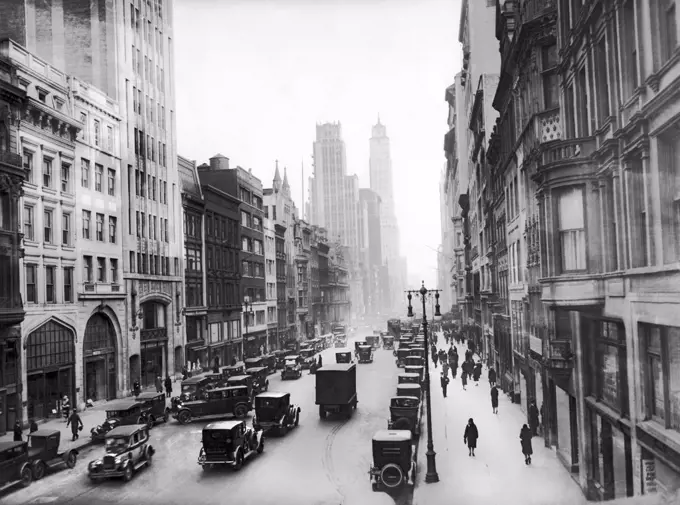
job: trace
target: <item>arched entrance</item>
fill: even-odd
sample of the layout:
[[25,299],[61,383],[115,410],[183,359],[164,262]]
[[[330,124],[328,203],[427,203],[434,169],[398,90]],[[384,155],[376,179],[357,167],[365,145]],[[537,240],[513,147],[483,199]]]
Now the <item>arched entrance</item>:
[[52,416],[52,410],[56,410],[60,394],[68,395],[74,405],[75,361],[74,334],[70,329],[54,320],[50,320],[28,335],[26,342],[26,359],[28,414],[29,418],[44,419]]
[[114,327],[110,319],[102,314],[94,314],[88,321],[86,326],[83,347],[83,354],[84,364],[83,368],[84,378],[84,388],[85,398],[94,401],[116,399],[117,370],[116,349],[116,335]]

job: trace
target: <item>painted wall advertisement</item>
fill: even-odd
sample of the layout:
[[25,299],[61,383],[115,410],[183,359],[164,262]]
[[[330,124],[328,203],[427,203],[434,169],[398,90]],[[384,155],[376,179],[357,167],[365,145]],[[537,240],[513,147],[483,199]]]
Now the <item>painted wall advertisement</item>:
[[642,459],[642,466],[643,490],[644,494],[652,494],[657,492],[656,471],[655,460],[651,459]]

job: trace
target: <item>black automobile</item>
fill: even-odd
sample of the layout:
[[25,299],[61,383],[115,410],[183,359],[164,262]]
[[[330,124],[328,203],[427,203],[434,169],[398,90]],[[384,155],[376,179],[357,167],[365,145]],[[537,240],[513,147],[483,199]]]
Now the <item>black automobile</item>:
[[301,357],[293,354],[289,354],[286,358],[284,364],[283,369],[281,372],[281,380],[294,379],[298,379],[302,376]]
[[422,400],[422,389],[420,384],[409,383],[403,384],[397,384],[397,393],[396,391],[397,396],[402,396],[415,397]]
[[255,414],[253,418],[253,428],[257,430],[263,430],[267,433],[274,431],[281,436],[285,435],[289,429],[296,428],[299,424],[299,420],[300,408],[290,403],[290,393],[284,392],[265,392],[255,396]]
[[152,426],[158,422],[167,422],[171,414],[170,408],[166,407],[166,396],[164,393],[150,392],[141,392],[136,398],[137,402],[142,402],[149,410],[148,415],[150,419],[149,420]]
[[61,433],[59,430],[48,430],[40,430],[30,433],[28,437],[29,443],[29,459],[32,466],[33,476],[33,480],[40,480],[48,470],[53,471],[59,468],[66,467],[70,469],[74,468],[76,464],[78,453],[77,449],[70,449],[59,452]]
[[299,354],[302,359],[301,365],[303,370],[311,368],[312,363],[316,362],[316,352],[313,348],[309,347],[304,349],[301,349]]
[[394,337],[390,335],[385,335],[387,336],[383,336],[383,349],[389,350],[393,350],[394,348]]
[[415,484],[416,472],[416,463],[414,451],[412,445],[412,433],[407,430],[381,430],[373,436],[372,445],[373,461],[370,467],[369,473],[373,491],[379,491],[385,488],[393,490],[402,486]]
[[31,483],[33,479],[33,472],[31,463],[28,456],[28,446],[27,442],[17,441],[0,442],[0,492],[19,484],[23,487],[28,487]]
[[363,345],[358,347],[357,353],[358,363],[373,363],[373,348],[369,345]]
[[93,481],[117,477],[122,477],[124,481],[129,482],[135,473],[142,468],[151,466],[155,450],[149,442],[148,426],[144,425],[119,426],[106,435],[106,453],[102,458],[91,461],[88,466],[88,477]]
[[235,365],[225,366],[220,367],[220,373],[225,381],[226,380],[233,376],[242,375],[245,373],[245,363],[241,362]]
[[212,389],[217,386],[212,379],[205,376],[194,376],[182,381],[181,386],[180,395],[171,398],[171,412],[176,414],[178,404],[184,402],[191,401],[202,398],[205,391]]
[[424,360],[421,356],[412,354],[412,355],[407,356],[404,361],[405,366],[424,366]]
[[405,366],[404,369],[406,373],[415,373],[419,375],[421,384],[424,379],[424,366]]
[[398,396],[390,399],[390,417],[388,421],[388,429],[393,430],[410,430],[417,437],[420,433],[420,425],[422,413],[421,402],[418,397],[410,396]]
[[248,375],[244,373],[245,374],[233,376],[227,380],[226,387],[243,386],[247,387],[249,396],[254,399],[255,394],[253,385],[254,381],[254,377],[252,375]]
[[202,431],[202,446],[199,453],[198,463],[205,471],[220,465],[228,466],[237,471],[241,469],[245,461],[257,454],[261,454],[264,449],[264,432],[248,427],[243,420],[230,420],[211,423],[204,427]]
[[253,390],[256,395],[261,393],[267,391],[269,387],[269,383],[268,376],[269,371],[267,367],[256,367],[254,368],[246,368],[245,373],[253,377]]
[[346,364],[351,363],[353,358],[351,350],[347,349],[343,349],[339,350],[336,350],[335,355],[336,363],[342,364]]
[[404,368],[406,359],[406,357],[411,355],[410,349],[400,347],[396,352],[397,359],[395,360],[398,368]]
[[103,441],[108,433],[114,429],[123,426],[146,424],[149,428],[153,426],[153,421],[150,415],[152,409],[142,401],[138,401],[135,399],[122,399],[113,401],[106,403],[106,420],[101,424],[91,429],[91,437],[93,441],[99,442]]
[[420,375],[416,373],[403,373],[398,375],[398,384],[420,384]]
[[184,402],[179,405],[178,412],[173,416],[182,424],[187,424],[196,418],[217,418],[230,416],[232,415],[237,418],[244,418],[252,408],[252,399],[246,386],[236,386],[214,389],[206,392],[207,397],[202,400]]

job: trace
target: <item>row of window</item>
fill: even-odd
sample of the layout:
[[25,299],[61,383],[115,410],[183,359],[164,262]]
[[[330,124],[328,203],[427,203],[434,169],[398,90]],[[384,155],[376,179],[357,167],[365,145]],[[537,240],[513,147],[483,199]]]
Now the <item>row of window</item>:
[[202,237],[202,215],[192,213],[185,211],[184,214],[184,232],[186,237],[200,240]]
[[205,216],[206,228],[206,237],[215,239],[221,241],[227,245],[234,247],[239,247],[238,238],[240,234],[239,221],[233,219],[208,212]]
[[207,287],[207,303],[208,307],[215,307],[240,305],[240,299],[238,295],[239,290],[237,285],[235,283],[225,282],[208,282]]
[[[166,218],[154,216],[150,214],[147,216],[144,212],[136,211],[136,236],[140,238],[148,238],[152,240],[159,240],[163,242],[169,242],[168,224],[169,220]],[[147,233],[147,220],[148,222],[148,236]]]
[[[114,258],[96,257],[85,255],[83,258],[83,273],[84,277],[83,278],[85,283],[91,283],[95,282],[100,283],[108,283],[117,284],[119,280],[118,259]],[[107,270],[107,262],[110,269],[111,270]],[[95,265],[96,260],[96,272],[94,271]]]
[[247,277],[264,278],[264,265],[258,262],[245,260],[242,260],[242,267],[241,272],[242,276]]
[[243,202],[253,206],[260,210],[263,210],[263,202],[261,197],[253,193],[245,187],[241,186],[239,188],[239,199]]
[[95,213],[95,232],[93,237],[91,233],[92,212],[88,210],[82,210],[82,239],[93,239],[100,242],[117,243],[117,218],[114,216],[108,216],[108,239],[105,238],[105,232],[104,230],[106,217],[103,213]]
[[144,156],[151,161],[156,162],[163,167],[167,167],[167,153],[166,144],[160,140],[156,141],[153,137],[138,128],[134,128],[134,144],[135,154],[139,156]]
[[[158,275],[172,275],[170,268],[170,258],[164,255],[137,253],[130,251],[129,254],[130,272],[132,273]],[[174,258],[174,271],[176,276],[179,272],[179,262],[178,258]]]
[[257,216],[252,215],[245,211],[241,211],[241,226],[253,229],[262,232],[263,230],[262,220]]
[[251,238],[246,236],[242,236],[242,251],[248,252],[259,255],[264,255],[263,244],[261,240]]
[[[83,158],[81,160],[81,186],[84,188],[90,189],[91,171],[90,161]],[[94,190],[101,193],[104,193],[104,167],[100,164],[95,163],[94,176]],[[106,190],[109,196],[116,196],[116,171],[111,168],[107,168]]]
[[61,298],[57,292],[58,278],[58,267],[53,265],[47,265],[43,267],[44,279],[44,292],[39,294],[39,266],[35,264],[25,264],[25,302],[34,304],[38,303],[42,300],[46,303],[52,304],[57,303],[74,303],[73,287],[74,279],[74,267],[63,267],[61,270],[61,283],[63,287]]
[[158,201],[162,204],[167,204],[168,200],[167,181],[163,181],[158,177],[147,174],[142,170],[136,169],[135,172],[135,185],[134,183],[136,197],[137,196],[148,198],[154,201]]
[[156,124],[160,129],[165,130],[166,126],[165,107],[159,101],[154,105],[153,99],[147,95],[142,96],[142,89],[132,86],[133,106],[133,110],[136,114],[145,119],[152,124]]
[[210,245],[206,245],[206,250],[207,270],[210,271],[214,269],[219,270],[225,270],[234,273],[238,273],[238,253],[233,250],[224,247],[220,248],[214,248]]

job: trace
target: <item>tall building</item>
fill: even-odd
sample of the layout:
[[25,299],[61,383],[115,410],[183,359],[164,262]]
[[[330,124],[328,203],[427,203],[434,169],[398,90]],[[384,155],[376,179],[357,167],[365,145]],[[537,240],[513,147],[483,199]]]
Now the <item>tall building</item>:
[[264,247],[265,267],[265,290],[266,308],[267,339],[266,351],[270,352],[279,348],[278,335],[277,292],[276,249],[276,238],[274,221],[265,212],[263,224]]
[[381,276],[381,270],[383,263],[381,210],[382,206],[381,198],[375,191],[365,188],[360,188],[360,230],[359,237],[361,260],[363,267],[363,293],[366,312],[371,315],[386,314],[389,310],[389,287],[382,284],[384,280]]
[[26,418],[23,413],[21,387],[23,380],[21,350],[21,324],[25,316],[22,299],[21,266],[22,249],[21,236],[22,229],[20,225],[22,211],[21,198],[23,182],[26,175],[22,165],[22,158],[18,151],[20,140],[18,134],[18,125],[26,99],[26,90],[21,88],[17,70],[10,60],[0,52],[0,125],[0,300],[4,301],[0,307],[0,360],[4,372],[0,376],[0,435],[4,435],[17,421],[25,422]]
[[[26,0],[10,0],[0,5],[0,37],[10,37],[38,56],[49,65],[98,88],[120,105],[120,136],[115,139],[121,160],[120,188],[122,195],[121,239],[123,248],[122,289],[126,296],[125,319],[112,323],[124,333],[117,351],[122,358],[117,369],[125,372],[118,390],[127,392],[135,378],[144,384],[151,384],[155,375],[178,372],[183,362],[184,329],[182,315],[182,209],[179,195],[174,110],[172,3],[161,0],[143,2],[74,0],[67,2],[34,2]],[[74,160],[74,175],[76,180],[83,178],[81,160]]]

